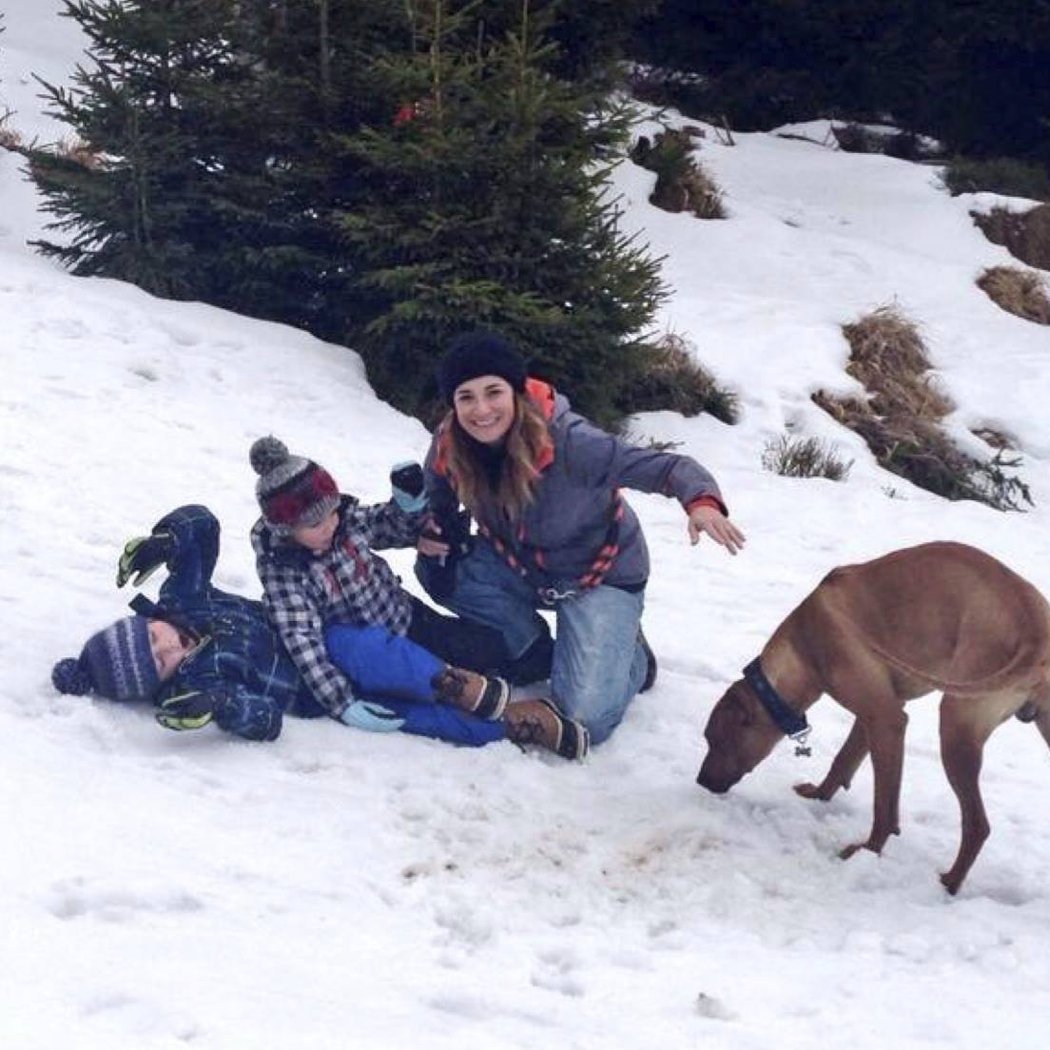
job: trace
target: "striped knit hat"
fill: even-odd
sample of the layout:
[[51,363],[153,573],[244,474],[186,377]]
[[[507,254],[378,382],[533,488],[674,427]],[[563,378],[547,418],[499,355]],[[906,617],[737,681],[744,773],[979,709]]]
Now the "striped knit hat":
[[256,488],[258,503],[267,522],[280,528],[315,525],[339,505],[338,487],[330,474],[312,460],[290,454],[286,446],[275,437],[269,436],[256,440],[251,447],[249,456],[252,467],[259,476]]
[[52,672],[52,682],[60,692],[78,695],[94,692],[111,700],[124,701],[149,700],[161,685],[150,645],[147,617],[137,615],[124,618],[93,635],[84,646],[79,659],[67,658],[56,663]]

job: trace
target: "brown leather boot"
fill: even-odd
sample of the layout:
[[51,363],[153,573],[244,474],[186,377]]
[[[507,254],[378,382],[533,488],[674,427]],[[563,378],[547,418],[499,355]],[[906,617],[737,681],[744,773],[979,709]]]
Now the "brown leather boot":
[[495,721],[502,717],[507,706],[511,690],[506,681],[498,677],[487,677],[477,672],[455,667],[447,667],[432,678],[431,684],[438,698],[486,720]]
[[581,723],[566,717],[547,699],[538,698],[510,703],[507,707],[504,716],[508,739],[520,746],[534,744],[550,750],[567,759],[578,760],[584,758],[589,749],[589,733]]

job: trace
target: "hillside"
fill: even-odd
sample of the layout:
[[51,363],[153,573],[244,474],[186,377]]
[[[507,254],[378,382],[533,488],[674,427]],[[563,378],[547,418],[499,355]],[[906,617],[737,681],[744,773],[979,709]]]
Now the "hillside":
[[[813,756],[797,759],[786,744],[725,797],[695,786],[710,708],[778,623],[831,567],[930,539],[962,539],[998,556],[1050,594],[1050,334],[996,308],[972,283],[982,268],[1011,260],[974,228],[967,211],[992,201],[947,197],[931,168],[825,148],[822,126],[805,126],[811,140],[744,134],[729,148],[708,133],[699,154],[725,188],[728,220],[706,223],[649,206],[652,174],[625,162],[616,175],[627,222],[661,255],[673,293],[662,319],[741,400],[738,425],[650,412],[631,421],[635,436],[673,442],[714,471],[749,545],[736,559],[706,541],[691,549],[678,506],[632,493],[653,555],[644,626],[662,667],[656,688],[636,701],[615,736],[578,767],[502,744],[476,751],[291,719],[275,744],[245,745],[212,729],[178,735],[159,729],[148,711],[54,693],[49,668],[125,607],[112,581],[118,547],[177,503],[207,502],[224,522],[219,586],[258,594],[247,534],[256,513],[247,447],[267,431],[326,465],[343,487],[368,500],[386,499],[389,465],[425,452],[425,429],[374,398],[356,354],[291,330],[198,305],[160,301],[117,281],[72,279],[25,246],[42,221],[15,155],[0,153],[0,275],[3,442],[0,485],[7,550],[0,566],[0,719],[9,845],[0,872],[0,1039],[10,1048],[391,1048],[784,1048],[1042,1048],[1050,1009],[1050,820],[1037,801],[1050,787],[1046,746],[1033,728],[1011,720],[988,743],[982,781],[993,832],[959,897],[947,898],[936,878],[955,856],[959,815],[939,762],[935,698],[911,705],[900,834],[883,853],[839,861],[835,851],[867,833],[872,806],[869,771],[826,806],[796,798],[791,783],[822,777],[850,722],[828,699],[811,710]],[[951,432],[976,451],[972,430],[989,425],[1015,436],[1035,505],[1026,515],[943,501],[879,469],[860,441],[811,404],[813,389],[853,391],[840,324],[890,301],[920,322],[941,381],[957,405]],[[30,135],[53,133],[34,106],[27,69],[55,78],[78,58],[57,0],[7,0],[0,49],[0,101]],[[762,451],[786,430],[823,437],[855,463],[846,481],[787,479],[762,470]],[[411,559],[396,554],[410,587]]]

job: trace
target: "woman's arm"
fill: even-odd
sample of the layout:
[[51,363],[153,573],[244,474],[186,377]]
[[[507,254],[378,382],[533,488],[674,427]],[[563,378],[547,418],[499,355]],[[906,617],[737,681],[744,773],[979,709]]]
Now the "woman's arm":
[[746,541],[744,533],[729,521],[727,509],[714,476],[691,457],[656,449],[635,446],[598,428],[582,417],[575,416],[567,427],[564,446],[567,469],[581,477],[590,485],[626,488],[676,498],[688,515],[688,535],[694,546],[705,533],[733,554],[737,553]]

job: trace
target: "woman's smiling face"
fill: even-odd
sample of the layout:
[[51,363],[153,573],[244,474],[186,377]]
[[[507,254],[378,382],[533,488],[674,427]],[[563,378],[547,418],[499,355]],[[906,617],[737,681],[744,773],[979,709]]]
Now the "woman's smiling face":
[[514,390],[506,380],[497,376],[489,375],[476,378],[458,385],[453,396],[453,406],[457,420],[466,433],[475,440],[486,445],[495,445],[502,441],[512,425],[515,414]]

